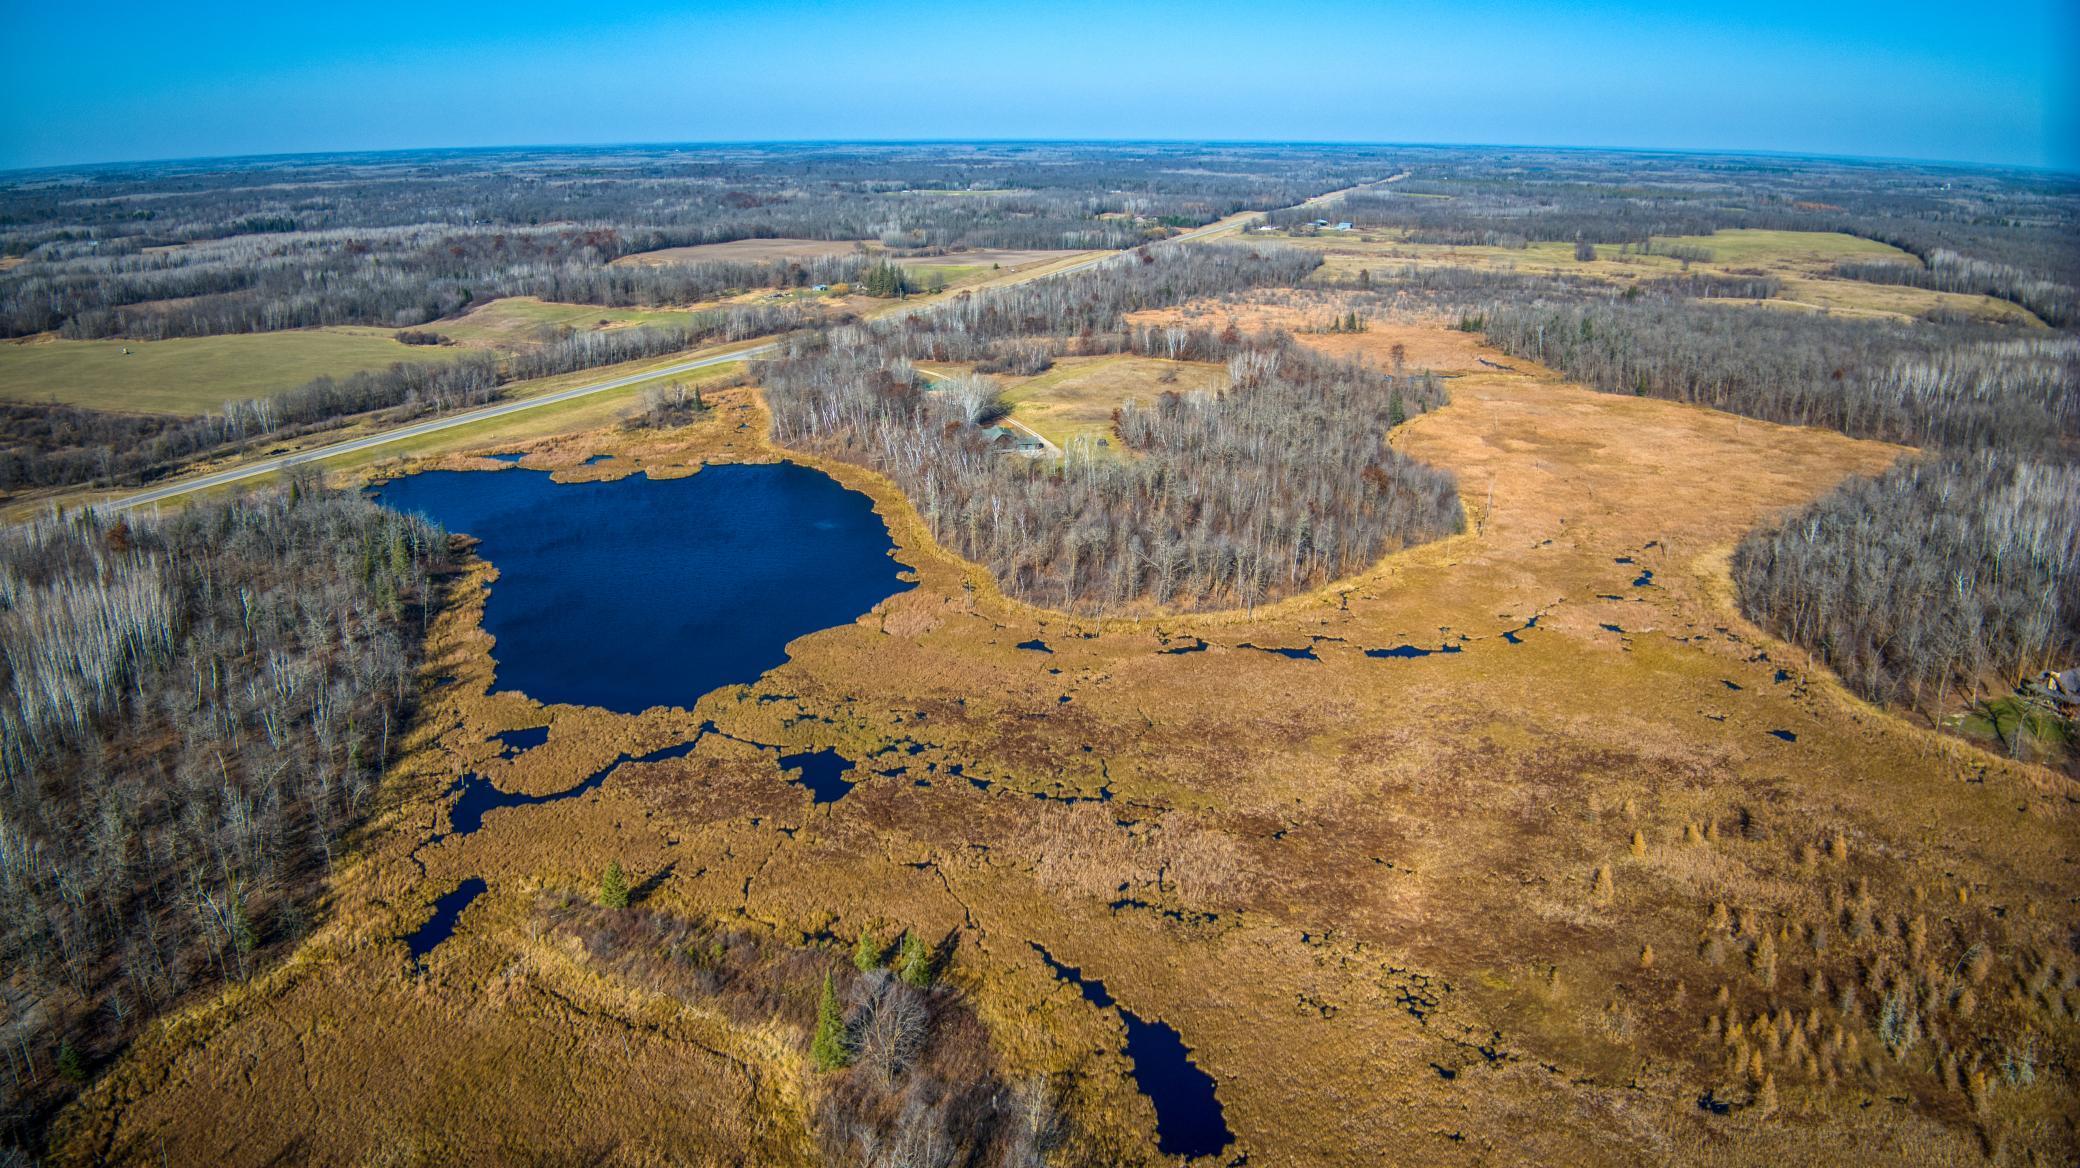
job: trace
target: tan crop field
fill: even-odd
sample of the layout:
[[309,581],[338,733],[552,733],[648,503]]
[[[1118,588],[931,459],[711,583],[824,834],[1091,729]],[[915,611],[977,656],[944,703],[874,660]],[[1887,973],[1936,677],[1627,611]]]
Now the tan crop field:
[[762,263],[853,254],[863,246],[852,241],[779,238],[762,238],[661,249],[624,256],[612,261],[617,266],[652,266],[715,262]]
[[[808,1118],[822,1091],[799,1027],[740,1023],[701,998],[661,995],[619,976],[540,924],[545,894],[589,890],[609,860],[628,867],[645,908],[723,921],[786,945],[843,947],[870,925],[953,938],[950,974],[1009,1072],[1051,1085],[1070,1120],[1064,1152],[1101,1164],[1158,1164],[1151,1106],[1129,1077],[1120,1018],[1051,976],[1034,945],[1102,980],[1123,1007],[1173,1026],[1217,1089],[1236,1142],[1216,1164],[1832,1164],[1950,1164],[2071,1160],[2075,1109],[2051,1079],[2002,1074],[2002,1058],[2071,1047],[2080,977],[2062,922],[2074,880],[2076,783],[1969,747],[1865,705],[1732,609],[1726,555],[1744,531],[1903,450],[1656,400],[1593,393],[1431,321],[1404,318],[1304,343],[1447,374],[1452,402],[1395,430],[1396,448],[1459,474],[1468,531],[1391,556],[1356,577],[1258,611],[1099,622],[1008,601],[985,572],[940,550],[907,500],[877,473],[772,448],[756,388],[716,390],[711,413],[684,430],[629,435],[595,416],[551,434],[473,434],[467,450],[529,449],[529,464],[582,476],[697,473],[703,462],[796,458],[871,496],[919,584],[850,623],[799,638],[779,669],[680,709],[625,716],[494,692],[482,607],[496,565],[470,566],[431,632],[424,706],[315,931],[284,966],[156,1025],[57,1121],[58,1163],[815,1163]],[[490,814],[475,834],[441,839],[456,775],[473,769],[509,792],[559,792],[619,755],[699,740],[684,759],[624,766],[583,797]],[[1085,411],[1142,386],[1145,364],[1068,363],[1027,399]],[[758,745],[835,750],[858,765],[845,798],[820,806]],[[418,970],[400,941],[467,875],[490,886]],[[1179,315],[1289,328],[1307,310],[1198,305]],[[506,758],[489,734],[545,724],[546,743]],[[452,449],[413,465],[485,466]],[[1895,1024],[1902,999],[1916,1010],[1911,1040]]]
[[961,267],[996,270],[1011,270],[1058,260],[1082,253],[1056,249],[973,249],[952,251],[941,255],[909,256],[899,258],[898,262],[907,267]]

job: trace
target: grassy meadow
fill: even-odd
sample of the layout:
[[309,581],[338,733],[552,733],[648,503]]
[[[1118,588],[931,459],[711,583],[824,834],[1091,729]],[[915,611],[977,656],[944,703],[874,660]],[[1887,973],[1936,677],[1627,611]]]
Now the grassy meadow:
[[1165,392],[1189,393],[1196,390],[1217,389],[1227,383],[1225,368],[1209,364],[1119,355],[1093,358],[1065,358],[1041,375],[1013,382],[1004,394],[1016,419],[1064,449],[1077,439],[1112,438],[1112,412],[1130,397],[1146,405]]
[[392,330],[361,327],[339,327],[152,341],[34,339],[0,344],[0,400],[61,403],[117,412],[195,414],[218,408],[227,402],[265,396],[298,386],[320,376],[339,376],[382,368],[401,361],[440,361],[452,359],[456,351],[438,346],[407,346],[395,340]]
[[466,313],[423,326],[423,331],[436,333],[463,347],[506,351],[539,345],[567,331],[593,331],[629,327],[667,327],[687,323],[693,315],[712,304],[682,308],[616,308],[545,301],[532,297],[509,297],[492,301]]

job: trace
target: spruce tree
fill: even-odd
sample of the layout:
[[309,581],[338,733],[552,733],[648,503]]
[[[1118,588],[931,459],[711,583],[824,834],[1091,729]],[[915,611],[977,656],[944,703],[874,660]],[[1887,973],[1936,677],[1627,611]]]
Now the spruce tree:
[[60,1045],[56,1060],[59,1075],[68,1081],[76,1084],[86,1082],[87,1074],[83,1058],[76,1047],[68,1040],[63,1040]]
[[933,980],[930,955],[922,939],[913,932],[905,935],[901,952],[900,977],[907,984],[920,989],[927,988]]
[[847,1038],[843,1012],[836,995],[832,974],[826,972],[818,1014],[818,1022],[812,1042],[812,1057],[818,1069],[826,1071],[842,1068],[850,1063],[852,1054]]
[[609,863],[602,878],[599,893],[599,903],[604,907],[612,909],[624,909],[630,904],[630,891],[624,871],[617,860]]
[[872,929],[862,929],[855,946],[853,954],[853,963],[863,973],[880,967],[883,963],[885,948]]

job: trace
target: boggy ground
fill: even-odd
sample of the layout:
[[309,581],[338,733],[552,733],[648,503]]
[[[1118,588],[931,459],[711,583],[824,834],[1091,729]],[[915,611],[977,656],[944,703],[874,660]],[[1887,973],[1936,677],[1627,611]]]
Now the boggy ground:
[[[852,624],[799,639],[787,666],[683,710],[624,717],[493,693],[479,614],[489,567],[471,570],[432,635],[428,702],[378,814],[341,870],[330,918],[287,965],[160,1026],[88,1091],[57,1131],[70,1161],[796,1163],[814,1158],[807,1117],[818,1088],[799,1030],[753,1028],[614,980],[539,929],[539,891],[589,888],[610,858],[629,866],[645,904],[840,946],[870,921],[957,940],[951,975],[989,1026],[1006,1070],[1050,1076],[1073,1126],[1062,1162],[1156,1163],[1153,1110],[1128,1077],[1120,1020],[1052,977],[1033,945],[1099,979],[1127,1010],[1174,1025],[1217,1087],[1236,1141],[1215,1163],[1835,1163],[2067,1162],[2074,1153],[2074,784],[1946,740],[1862,704],[1732,611],[1724,560],[1744,529],[1900,454],[1896,448],[1576,387],[1430,323],[1379,323],[1361,335],[1306,340],[1452,373],[1452,404],[1396,431],[1397,447],[1460,473],[1468,533],[1391,557],[1365,575],[1258,612],[1100,623],[1036,611],[999,596],[985,572],[944,555],[886,481],[852,467],[824,468],[874,497],[921,584]],[[729,389],[708,421],[658,437],[602,431],[543,444],[530,463],[589,475],[771,457],[754,393]],[[455,776],[474,769],[510,791],[554,793],[613,760],[698,737],[685,759],[625,765],[585,796],[490,814],[476,834],[440,839]],[[818,806],[761,745],[834,749],[857,763],[848,795]],[[474,874],[490,887],[416,970],[402,943],[439,896]],[[547,723],[547,744],[504,759],[492,732]]]

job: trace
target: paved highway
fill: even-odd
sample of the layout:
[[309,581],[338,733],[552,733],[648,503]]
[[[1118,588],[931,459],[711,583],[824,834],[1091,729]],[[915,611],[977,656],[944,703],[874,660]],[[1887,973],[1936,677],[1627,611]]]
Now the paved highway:
[[[779,344],[770,342],[753,347],[698,357],[661,368],[414,423],[386,431],[286,455],[262,459],[195,478],[185,479],[96,505],[108,511],[122,511],[158,503],[192,493],[273,474],[300,465],[314,463],[458,427],[549,406],[662,377],[753,358],[775,351]],[[1031,280],[1048,279],[1082,271],[1112,259],[1117,253],[1109,252],[1027,278]],[[1171,238],[1168,242],[1183,242],[1234,229],[1244,220],[1215,223]],[[883,316],[927,312],[953,300],[953,296],[901,308]],[[1028,282],[1017,278],[995,286]]]

